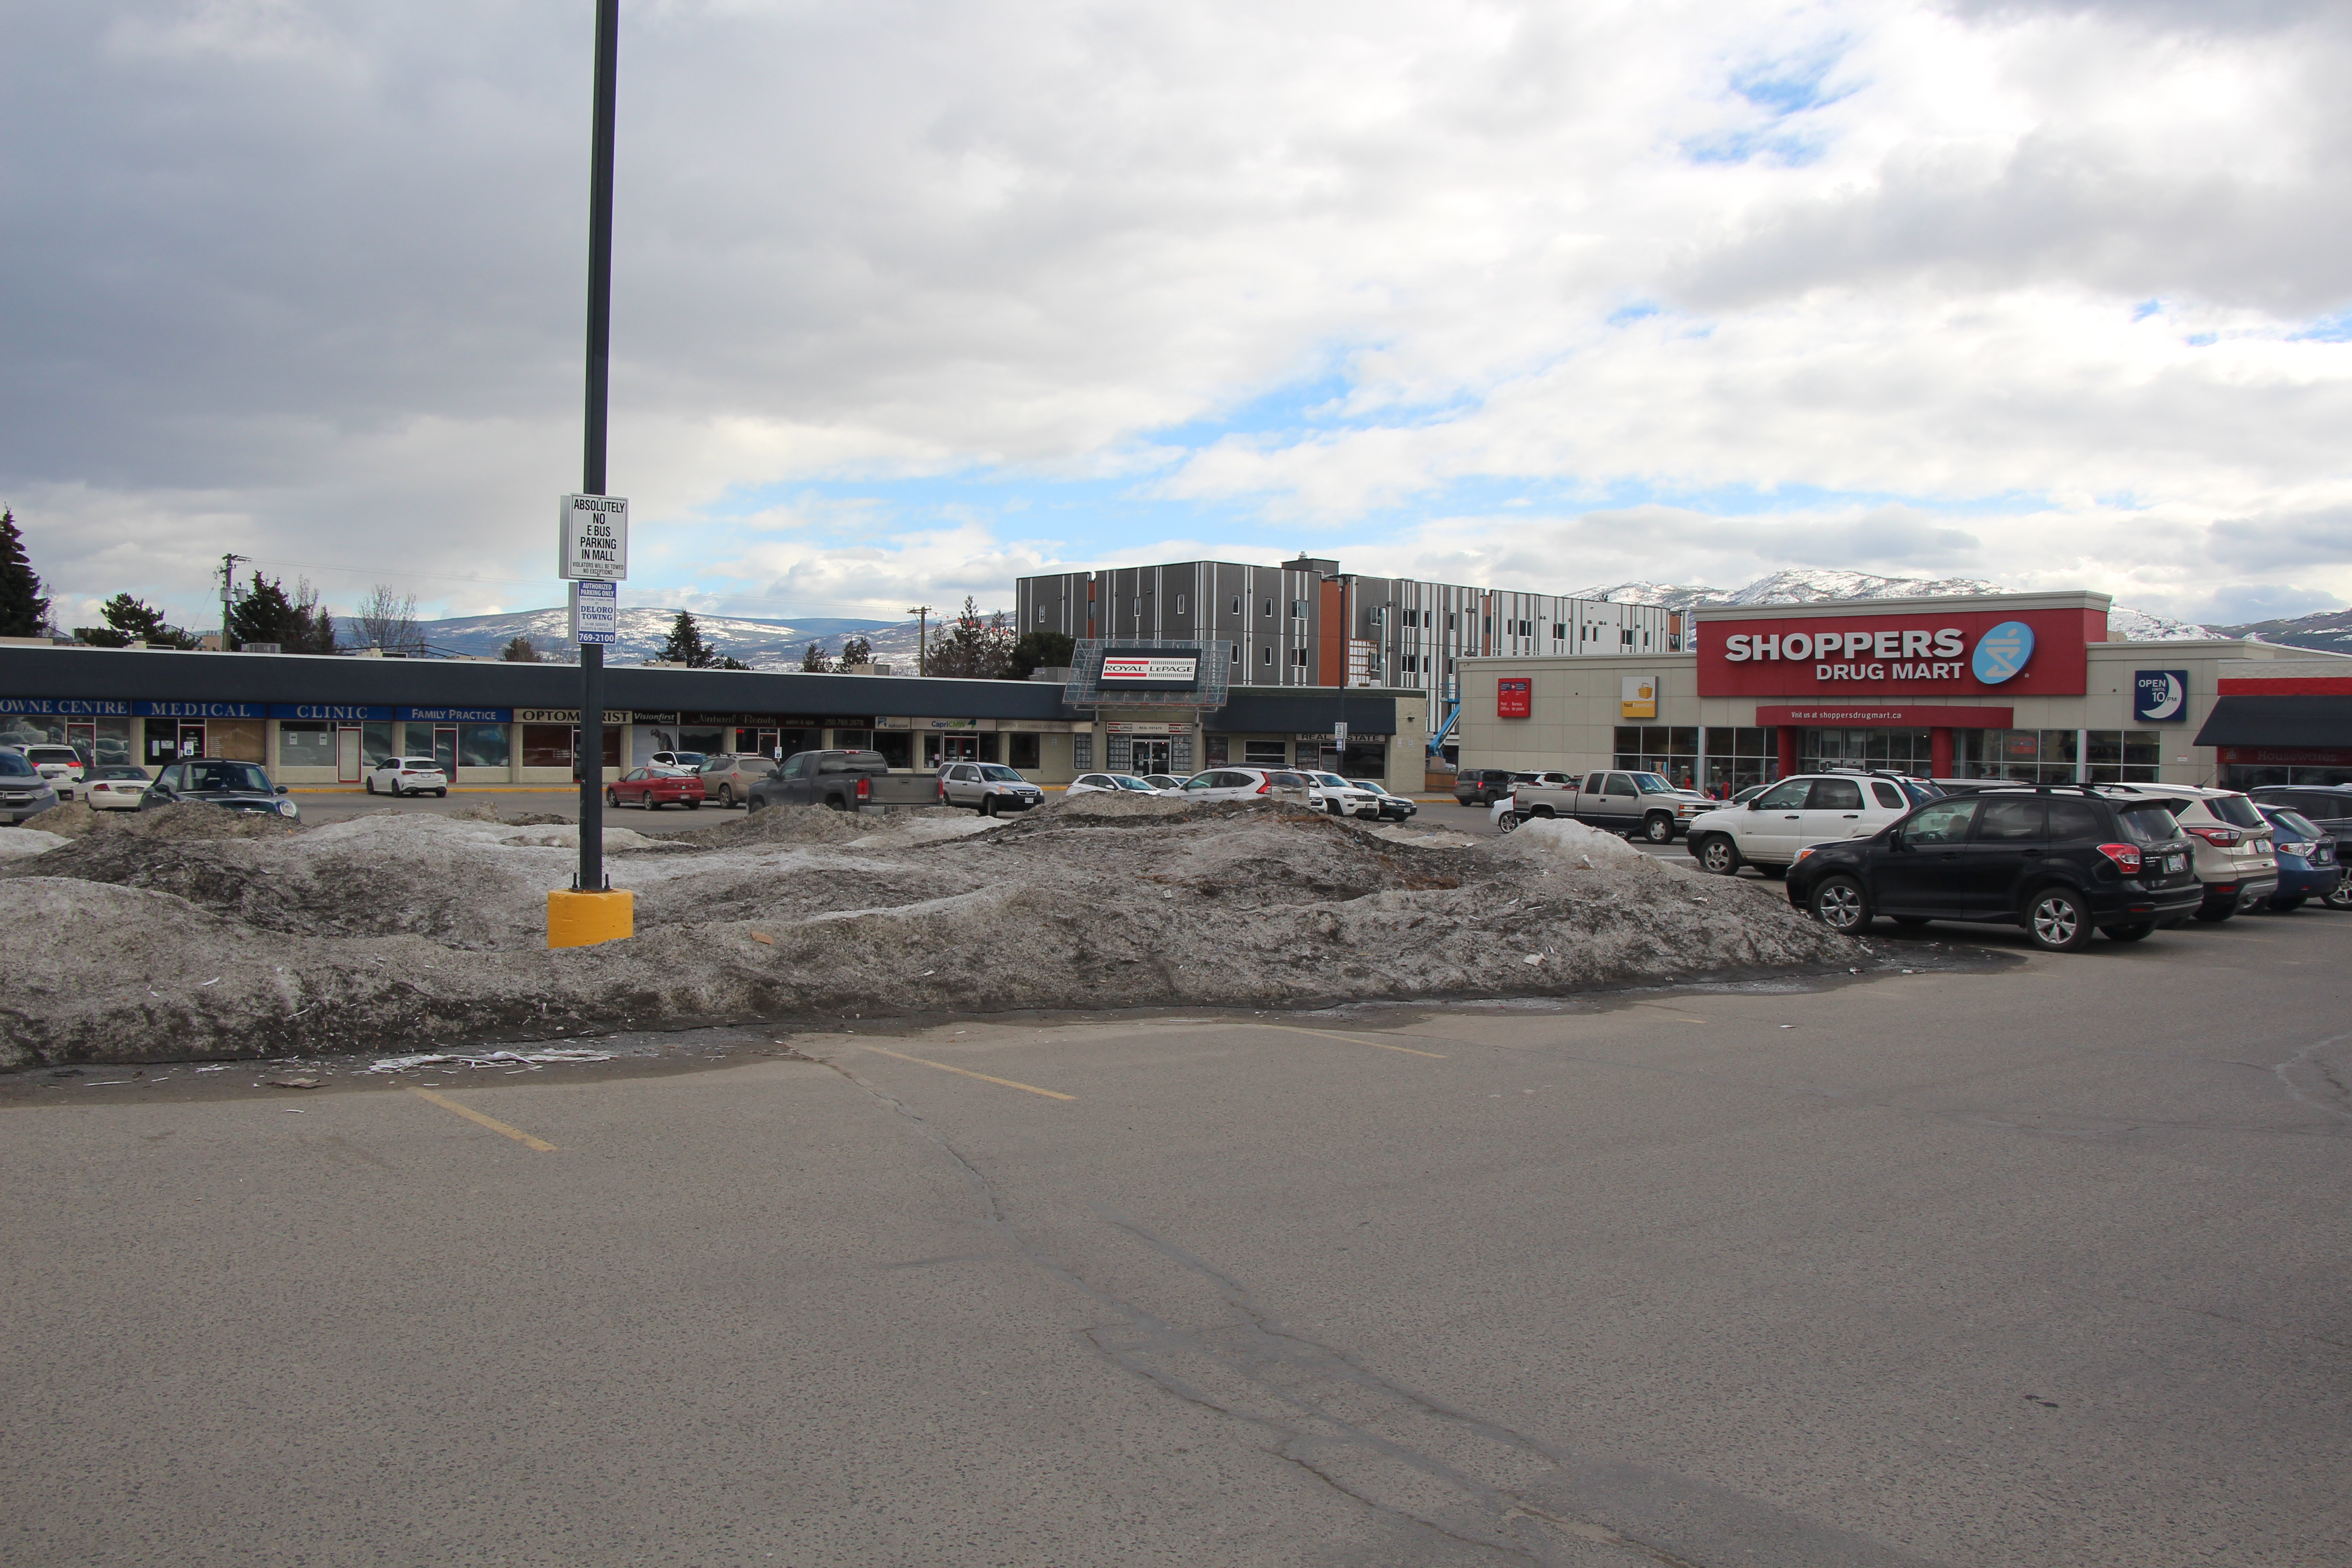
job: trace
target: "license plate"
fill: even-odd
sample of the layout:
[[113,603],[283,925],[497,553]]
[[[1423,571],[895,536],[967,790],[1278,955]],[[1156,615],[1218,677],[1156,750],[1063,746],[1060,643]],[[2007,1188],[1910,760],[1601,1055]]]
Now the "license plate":
[[2177,873],[2186,869],[2186,860],[2183,855],[2170,855],[2164,858],[2163,869],[2168,873]]

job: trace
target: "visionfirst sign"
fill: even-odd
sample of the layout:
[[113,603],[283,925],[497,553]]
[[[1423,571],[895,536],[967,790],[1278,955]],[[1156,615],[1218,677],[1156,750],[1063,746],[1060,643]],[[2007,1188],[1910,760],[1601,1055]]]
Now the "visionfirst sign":
[[2088,642],[2105,637],[2104,616],[2073,609],[1824,616],[1706,621],[1698,659],[1701,696],[1865,697],[1874,695],[2081,694],[2086,688]]

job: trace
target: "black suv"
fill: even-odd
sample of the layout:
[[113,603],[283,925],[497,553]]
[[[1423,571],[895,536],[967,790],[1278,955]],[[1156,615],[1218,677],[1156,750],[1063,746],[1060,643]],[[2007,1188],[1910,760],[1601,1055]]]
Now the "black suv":
[[1457,803],[1464,805],[1491,805],[1495,801],[1511,794],[1517,784],[1525,780],[1528,775],[1504,770],[1487,769],[1465,769],[1459,773],[1454,793]]
[[2169,810],[2154,800],[2104,797],[2090,784],[1998,789],[1928,802],[1870,837],[1832,841],[1801,850],[1787,878],[1790,901],[1839,931],[1857,935],[1880,913],[1911,928],[1937,920],[2019,924],[2045,951],[2075,951],[2087,943],[2094,929],[2118,942],[2136,942],[2193,915],[2205,896],[2189,843]]

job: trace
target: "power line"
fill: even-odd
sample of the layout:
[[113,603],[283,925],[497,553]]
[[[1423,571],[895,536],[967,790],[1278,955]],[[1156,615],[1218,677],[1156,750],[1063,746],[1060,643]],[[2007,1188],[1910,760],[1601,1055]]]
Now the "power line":
[[[548,588],[551,579],[495,579],[474,575],[425,572],[408,568],[360,567],[294,561],[281,558],[238,557],[252,563],[378,578],[412,579],[466,583],[485,585]],[[874,614],[877,605],[887,601],[860,602],[798,600],[806,606]]]

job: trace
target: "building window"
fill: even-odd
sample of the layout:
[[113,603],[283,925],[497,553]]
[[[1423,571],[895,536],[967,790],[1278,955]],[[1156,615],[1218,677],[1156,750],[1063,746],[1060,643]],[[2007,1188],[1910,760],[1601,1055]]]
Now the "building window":
[[1660,773],[1676,785],[1696,788],[1699,731],[1696,726],[1615,726],[1615,765],[1622,770]]
[[1270,645],[1262,649],[1263,662],[1265,666],[1271,667],[1274,661],[1274,650]]
[[1272,602],[1270,598],[1264,601],[1263,611],[1265,617],[1271,618],[1272,615]]
[[1285,767],[1289,763],[1287,742],[1281,741],[1264,741],[1244,740],[1244,765],[1268,767]]
[[1074,770],[1085,770],[1093,767],[1093,738],[1091,733],[1074,733],[1072,746],[1072,759]]
[[1303,669],[1308,663],[1307,650],[1303,648],[1294,649],[1293,663]]
[[1552,639],[1555,643],[1566,641],[1566,628],[1559,624],[1554,624],[1551,628]]
[[1723,799],[1754,784],[1773,782],[1779,776],[1776,731],[1769,727],[1709,727],[1704,731],[1706,776],[1701,785]]
[[1175,605],[1175,614],[1180,616],[1184,614],[1186,605],[1186,596],[1180,594],[1176,598]]
[[1240,662],[1239,644],[1235,643],[1228,643],[1229,663],[1236,664]]
[[333,767],[337,764],[333,725],[325,722],[285,721],[279,724],[278,765],[282,767]]
[[1291,618],[1300,620],[1307,619],[1307,602],[1302,598],[1291,601]]
[[1046,623],[1047,617],[1047,607],[1042,605],[1038,606],[1036,617],[1038,624],[1043,625]]
[[1621,640],[1623,647],[1633,647],[1633,632],[1630,627],[1621,632]]
[[1457,614],[1454,612],[1448,612],[1446,619],[1446,630],[1451,631],[1457,629]]
[[1007,764],[1016,769],[1038,769],[1041,765],[1041,737],[1038,733],[1015,731],[1006,736]]
[[458,726],[457,762],[461,767],[507,768],[510,760],[509,727],[501,724],[466,723]]

